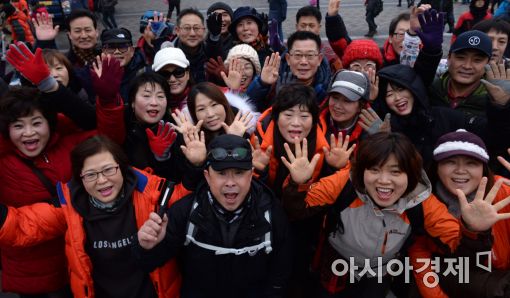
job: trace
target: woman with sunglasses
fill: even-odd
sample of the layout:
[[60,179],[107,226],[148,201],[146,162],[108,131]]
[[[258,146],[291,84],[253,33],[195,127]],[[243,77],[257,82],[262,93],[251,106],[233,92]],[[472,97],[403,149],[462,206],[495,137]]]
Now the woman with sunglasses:
[[172,196],[164,196],[168,186],[163,178],[130,167],[122,148],[106,137],[94,136],[77,145],[71,152],[70,158],[72,173],[71,180],[67,183],[60,182],[57,187],[58,199],[52,203],[42,202],[17,208],[1,204],[2,224],[0,231],[0,244],[18,249],[65,237],[65,253],[73,297],[177,297],[180,289],[180,274],[173,259],[150,273],[144,272],[136,263],[131,252],[138,229],[158,206],[163,213],[171,201],[181,195],[174,192]]
[[192,75],[190,71],[190,63],[182,50],[178,48],[169,47],[159,50],[156,54],[152,68],[153,70],[165,78],[170,87],[171,99],[168,103],[168,109],[169,113],[173,112],[177,109],[182,110],[186,105],[186,101],[190,91],[194,84]]

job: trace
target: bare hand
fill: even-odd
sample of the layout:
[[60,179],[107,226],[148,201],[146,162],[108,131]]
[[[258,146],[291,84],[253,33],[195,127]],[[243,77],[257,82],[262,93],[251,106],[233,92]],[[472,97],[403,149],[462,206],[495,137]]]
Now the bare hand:
[[197,121],[199,122],[195,125],[193,124],[188,114],[183,112],[178,109],[176,109],[171,115],[174,120],[176,124],[171,124],[175,131],[179,132],[179,133],[183,134],[189,131],[193,128],[200,130],[203,120]]
[[264,171],[264,170],[267,166],[269,164],[272,152],[272,145],[268,146],[266,150],[262,150],[259,141],[257,137],[255,137],[255,146],[252,150],[252,163],[255,168],[259,171]]
[[165,236],[166,232],[166,228],[168,223],[168,218],[165,213],[162,219],[156,212],[151,212],[148,219],[140,228],[137,234],[139,243],[141,247],[147,250],[151,249],[161,242]]
[[59,25],[53,27],[53,23],[52,16],[47,13],[37,13],[36,18],[32,18],[32,22],[34,26],[37,40],[54,40],[58,34],[59,30]]
[[183,134],[185,145],[181,145],[181,149],[183,153],[189,162],[195,166],[202,166],[206,159],[207,155],[207,151],[205,143],[205,135],[203,131],[199,131],[196,127],[191,127],[187,132]]
[[372,102],[378,97],[379,89],[379,78],[376,74],[376,70],[374,69],[368,69],[368,71],[366,73],[369,79],[370,85],[370,90],[369,101]]
[[[510,171],[510,162],[509,162],[502,157],[500,156],[497,157],[497,158],[500,163],[509,171]],[[510,155],[510,147],[508,150],[507,148],[507,151]]]
[[266,57],[261,73],[260,77],[262,82],[267,85],[272,85],[277,81],[279,72],[280,65],[280,61],[281,59],[278,52],[274,53],[272,53],[271,56]]
[[226,133],[236,135],[242,137],[246,131],[252,127],[252,123],[251,125],[250,123],[253,118],[253,115],[249,112],[243,114],[240,110],[236,115],[233,121],[229,127],[224,121],[222,124],[222,126]]
[[228,75],[223,71],[220,72],[221,76],[228,88],[232,90],[236,90],[240,89],[241,85],[242,76],[241,72],[242,70],[242,66],[238,58],[233,58],[229,65],[228,74]]
[[411,34],[416,34],[416,30],[417,31],[421,28],[420,23],[418,19],[418,15],[423,13],[428,10],[432,8],[430,4],[423,4],[418,7],[414,5],[410,7],[410,28],[409,30]]
[[469,230],[477,232],[488,231],[497,221],[510,218],[510,213],[497,214],[499,213],[497,212],[510,203],[510,196],[494,204],[493,202],[502,184],[502,183],[509,184],[508,180],[502,178],[496,181],[493,187],[484,199],[484,195],[487,183],[487,178],[483,177],[480,183],[474,199],[471,203],[467,202],[466,196],[462,190],[456,189],[461,209],[461,215]]
[[341,0],[330,0],[328,6],[328,13],[327,11],[328,16],[334,16],[338,15],[340,7]]
[[330,149],[323,147],[324,154],[326,162],[332,167],[336,169],[340,169],[344,167],[347,163],[352,153],[356,146],[356,144],[354,144],[348,149],[349,141],[349,135],[346,136],[345,141],[343,139],[341,131],[338,135],[338,140],[335,139],[335,135],[331,133],[330,140]]
[[294,139],[295,151],[295,156],[292,152],[288,144],[284,142],[284,148],[289,158],[290,162],[283,156],[281,158],[282,162],[289,170],[292,179],[295,183],[300,184],[306,183],[307,181],[311,179],[316,166],[320,158],[320,154],[315,154],[310,162],[308,158],[307,138],[303,138],[303,145],[302,149],[298,138],[297,137]]

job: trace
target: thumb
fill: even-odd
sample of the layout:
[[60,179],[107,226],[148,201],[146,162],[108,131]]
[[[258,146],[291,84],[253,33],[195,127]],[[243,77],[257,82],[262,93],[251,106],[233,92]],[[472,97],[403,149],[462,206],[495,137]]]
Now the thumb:
[[226,81],[227,81],[228,78],[223,70],[222,72],[221,70],[220,74],[223,80]]
[[329,153],[329,150],[325,145],[322,149],[324,153],[324,156],[327,157],[328,157]]
[[146,128],[145,133],[146,131],[147,138],[148,136],[149,141],[155,137],[154,133],[153,132],[150,128]]
[[266,153],[269,155],[271,155],[273,148],[273,146],[272,145],[268,146],[268,148],[266,149]]

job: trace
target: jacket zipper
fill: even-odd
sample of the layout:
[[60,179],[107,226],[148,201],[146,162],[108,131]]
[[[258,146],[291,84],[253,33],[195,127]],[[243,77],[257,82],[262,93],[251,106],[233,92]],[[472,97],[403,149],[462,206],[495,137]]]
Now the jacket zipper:
[[382,222],[384,230],[385,230],[384,239],[383,241],[381,254],[384,255],[386,248],[387,241],[388,235],[388,233],[386,229],[386,225],[384,220],[383,218]]
[[49,163],[49,160],[46,154],[43,154],[42,156],[45,162],[45,163]]

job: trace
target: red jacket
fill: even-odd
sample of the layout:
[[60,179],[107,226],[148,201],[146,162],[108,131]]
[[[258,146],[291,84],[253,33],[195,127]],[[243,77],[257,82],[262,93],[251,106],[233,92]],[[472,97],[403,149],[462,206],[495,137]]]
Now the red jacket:
[[[64,240],[62,236],[34,246],[23,248],[14,248],[1,245],[2,280],[2,287],[3,291],[29,294],[46,293],[58,290],[68,283],[65,257],[64,252]],[[54,185],[59,181],[68,181],[71,177],[70,153],[76,144],[98,133],[103,133],[119,142],[124,134],[123,106],[112,108],[104,108],[97,102],[98,130],[61,134],[57,132],[52,132],[48,143],[42,154],[31,160]],[[0,154],[0,182],[0,203],[8,206],[19,207],[49,200],[51,195],[33,172],[21,159],[25,157],[21,152],[14,148],[11,142],[3,139]]]
[[[85,250],[86,237],[83,226],[83,219],[74,208],[71,203],[71,197],[68,185],[59,183],[57,189],[61,207],[56,207],[46,203],[40,203],[20,208],[9,207],[4,223],[0,231],[0,243],[10,245],[14,247],[23,247],[61,236],[65,234],[65,254],[67,258],[71,287],[74,297],[95,297],[93,281],[91,274],[93,265]],[[136,187],[132,197],[138,230],[140,228],[157,205],[161,190],[157,190],[164,179],[139,170],[133,169],[138,178]],[[167,297],[171,298],[179,296],[181,277],[175,259],[173,259],[149,274],[159,297]],[[173,193],[172,200],[185,194],[178,191]]]

